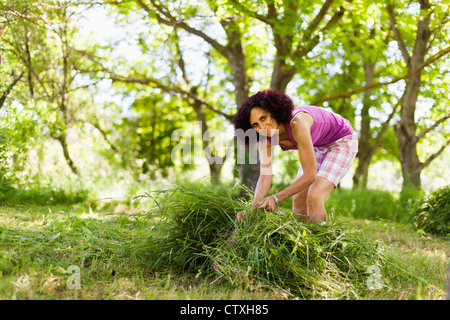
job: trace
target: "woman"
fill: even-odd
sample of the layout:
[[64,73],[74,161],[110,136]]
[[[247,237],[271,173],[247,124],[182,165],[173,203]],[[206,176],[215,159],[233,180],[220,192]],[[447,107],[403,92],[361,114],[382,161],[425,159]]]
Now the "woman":
[[[310,106],[302,106],[294,107],[292,100],[285,94],[272,90],[264,90],[250,97],[246,101],[239,109],[234,119],[235,128],[244,130],[253,129],[257,132],[261,168],[252,203],[252,207],[273,211],[277,204],[293,196],[293,210],[299,220],[314,223],[323,223],[327,221],[325,202],[328,197],[352,166],[357,152],[358,137],[348,120],[339,115],[320,107]],[[282,150],[298,150],[300,165],[296,180],[285,189],[268,196],[272,184],[271,163],[271,145],[279,144]],[[237,216],[238,221],[246,211],[240,211]]]

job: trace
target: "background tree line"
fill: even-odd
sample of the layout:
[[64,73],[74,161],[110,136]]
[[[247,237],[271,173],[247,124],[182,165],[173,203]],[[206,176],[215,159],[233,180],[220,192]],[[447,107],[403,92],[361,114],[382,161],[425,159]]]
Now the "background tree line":
[[[271,88],[288,93],[297,104],[309,104],[327,107],[349,119],[358,132],[360,148],[353,180],[355,186],[367,187],[369,167],[377,160],[385,158],[400,163],[404,186],[421,187],[421,172],[442,154],[450,142],[448,97],[450,38],[449,4],[445,1],[362,0],[356,1],[235,0],[186,2],[182,1],[134,0],[110,1],[18,1],[6,0],[0,6],[0,49],[2,57],[0,91],[0,166],[0,178],[5,181],[24,168],[34,149],[43,160],[43,141],[55,141],[73,175],[83,178],[82,159],[71,154],[71,136],[95,135],[103,139],[103,147],[97,150],[102,160],[137,173],[149,173],[152,178],[168,173],[174,165],[170,152],[178,142],[171,139],[173,131],[195,121],[201,124],[202,134],[210,128],[224,129],[231,124],[234,113],[247,97],[261,89]],[[86,15],[107,11],[119,33],[114,38],[99,44],[86,36]],[[253,187],[260,172],[257,165],[236,165],[235,174],[243,184]],[[209,163],[210,179],[215,183],[219,181],[223,164]],[[209,156],[226,156],[213,142],[203,141],[203,148],[209,147]],[[98,102],[97,98],[111,82],[106,98]]]

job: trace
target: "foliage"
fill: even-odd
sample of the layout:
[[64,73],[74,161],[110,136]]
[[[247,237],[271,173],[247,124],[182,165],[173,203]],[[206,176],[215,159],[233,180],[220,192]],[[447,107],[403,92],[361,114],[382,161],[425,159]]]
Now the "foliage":
[[[79,66],[69,51],[77,29],[72,22],[73,14],[68,8],[69,6],[58,1],[48,1],[45,6],[32,0],[6,4],[5,9],[0,11],[0,28],[3,32],[2,37],[4,41],[3,49],[7,54],[7,67],[1,70],[6,80],[6,85],[15,83],[12,79],[20,80],[13,87],[9,87],[5,92],[7,98],[3,106],[8,117],[12,118],[12,126],[20,127],[18,131],[13,131],[12,139],[19,142],[25,148],[19,152],[20,156],[17,160],[19,166],[25,163],[28,151],[39,147],[46,141],[52,139],[61,143],[62,153],[74,174],[78,174],[77,161],[71,158],[67,138],[67,132],[73,127],[77,119],[76,112],[81,111],[77,103],[74,92],[80,93],[80,89],[85,86],[78,86],[79,72],[74,69]],[[19,114],[27,114],[26,121],[22,121]],[[39,124],[34,129],[32,124]]]
[[398,195],[390,191],[374,190],[359,188],[347,189],[341,188],[332,192],[326,203],[327,210],[331,215],[370,219],[383,219],[396,222],[410,222],[411,216],[410,207],[415,201],[419,191],[414,188],[406,188]]
[[31,187],[26,188],[22,186],[22,187],[11,188],[4,192],[3,197],[0,193],[0,200],[2,204],[10,206],[27,204],[32,205],[67,205],[84,203],[90,199],[88,190],[83,188],[62,189],[64,188],[56,189],[46,185],[46,187],[38,186]]
[[412,213],[414,217],[414,224],[417,229],[423,232],[439,236],[450,237],[450,185],[436,190],[430,193],[425,195],[418,200],[413,208]]
[[7,153],[8,147],[8,140],[0,128],[0,201],[8,191],[11,190],[14,179],[14,173],[11,169],[8,162],[8,157]]
[[[133,104],[133,109],[136,113],[136,117],[129,120],[125,123],[129,126],[127,129],[134,133],[135,131],[136,142],[137,157],[143,161],[142,168],[142,173],[146,173],[150,171],[150,177],[154,179],[157,170],[163,176],[167,176],[169,169],[174,167],[175,163],[172,158],[172,153],[167,151],[174,150],[175,146],[190,137],[174,137],[174,133],[183,129],[190,119],[192,124],[196,125],[193,118],[193,115],[183,111],[186,107],[181,103],[172,99],[165,101],[164,97],[157,94],[153,94],[136,99]],[[188,141],[191,145],[191,152],[194,150],[192,141]],[[184,167],[189,167],[183,162]],[[192,156],[192,154],[187,154],[186,156]]]
[[386,219],[394,221],[396,220],[394,216],[395,212],[394,209],[396,206],[394,197],[391,192],[378,190],[354,189],[350,190],[341,188],[332,192],[326,203],[327,211],[331,214],[369,219],[378,219],[376,218]]
[[[209,127],[222,130],[230,120],[222,115],[232,115],[238,106],[237,99],[270,86],[287,91],[297,103],[311,103],[326,98],[322,105],[346,116],[356,128],[360,128],[362,94],[370,91],[365,100],[370,108],[369,140],[363,142],[377,147],[372,163],[382,158],[399,161],[399,148],[392,129],[388,130],[378,146],[375,142],[382,132],[383,124],[400,99],[404,83],[395,79],[406,75],[406,67],[389,19],[385,1],[268,1],[255,0],[243,2],[224,1],[219,4],[208,0],[190,3],[174,1],[156,2],[151,6],[143,2],[115,2],[89,3],[85,1],[70,1],[48,0],[44,6],[37,0],[5,1],[1,3],[0,20],[2,61],[0,91],[2,102],[1,111],[8,115],[17,129],[11,132],[12,145],[18,149],[15,170],[20,171],[28,156],[49,140],[59,140],[68,164],[74,173],[86,166],[86,159],[69,154],[77,142],[84,144],[78,133],[83,130],[87,140],[100,133],[107,143],[89,148],[106,158],[111,166],[118,160],[134,173],[149,169],[149,174],[170,172],[172,144],[168,140],[170,131],[188,126],[194,115],[204,113]],[[446,123],[431,131],[434,122],[445,118],[448,95],[448,42],[447,36],[450,25],[446,14],[449,5],[440,0],[430,10],[430,29],[432,33],[426,60],[440,54],[421,71],[423,81],[417,106],[417,125],[420,132],[429,132],[421,137],[418,152],[422,159],[446,144]],[[397,0],[389,2],[395,7],[398,28],[408,50],[413,48],[417,22],[421,17],[418,2]],[[103,39],[86,37],[86,33],[99,34],[99,28],[94,32],[86,16],[97,17],[104,14],[113,27]],[[379,85],[364,91],[366,64],[373,64],[375,84],[395,80],[392,84]],[[103,90],[104,82],[111,85],[108,91]],[[399,121],[396,113],[391,122]],[[200,109],[193,110],[195,102]]]

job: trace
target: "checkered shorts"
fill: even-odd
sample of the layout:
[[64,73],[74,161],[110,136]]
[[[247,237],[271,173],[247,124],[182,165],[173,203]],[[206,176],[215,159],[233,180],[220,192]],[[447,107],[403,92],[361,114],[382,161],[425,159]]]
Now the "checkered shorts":
[[[358,148],[358,137],[356,133],[352,133],[354,134],[346,136],[327,146],[321,147],[314,147],[317,169],[317,176],[324,178],[333,183],[336,187],[350,169],[354,161]],[[302,167],[300,166],[297,177],[301,176],[303,173]]]

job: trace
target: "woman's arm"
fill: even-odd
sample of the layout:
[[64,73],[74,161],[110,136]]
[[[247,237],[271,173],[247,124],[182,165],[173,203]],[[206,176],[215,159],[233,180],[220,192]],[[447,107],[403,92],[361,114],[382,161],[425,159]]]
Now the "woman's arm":
[[254,197],[252,201],[252,207],[255,208],[259,205],[269,192],[272,184],[272,176],[264,175],[260,175],[260,176],[257,183],[255,192]]
[[280,202],[290,197],[308,187],[315,181],[317,171],[315,155],[310,130],[313,123],[313,119],[308,113],[300,113],[291,123],[292,134],[297,143],[299,155],[300,163],[303,169],[303,175],[299,177],[288,187],[275,195]]
[[271,145],[268,140],[258,142],[258,151],[260,159],[260,175],[256,187],[252,203],[252,207],[255,208],[266,197],[269,192],[272,185],[272,154]]
[[[252,208],[256,208],[263,200],[269,192],[272,185],[272,160],[271,156],[272,154],[271,149],[271,145],[268,140],[258,142],[258,151],[260,159],[260,175],[257,182],[254,195],[252,202]],[[237,220],[240,220],[245,211],[240,211],[237,215]]]
[[[303,175],[299,177],[289,186],[285,189],[275,194],[275,196],[280,202],[285,200],[308,187],[315,181],[317,172],[315,156],[313,145],[310,132],[310,129],[313,123],[313,119],[309,114],[301,113],[291,122],[291,127],[293,136],[297,143],[299,155],[300,163],[303,169]],[[264,202],[260,207],[262,209],[274,210],[275,206],[275,201],[274,197],[267,197]]]

